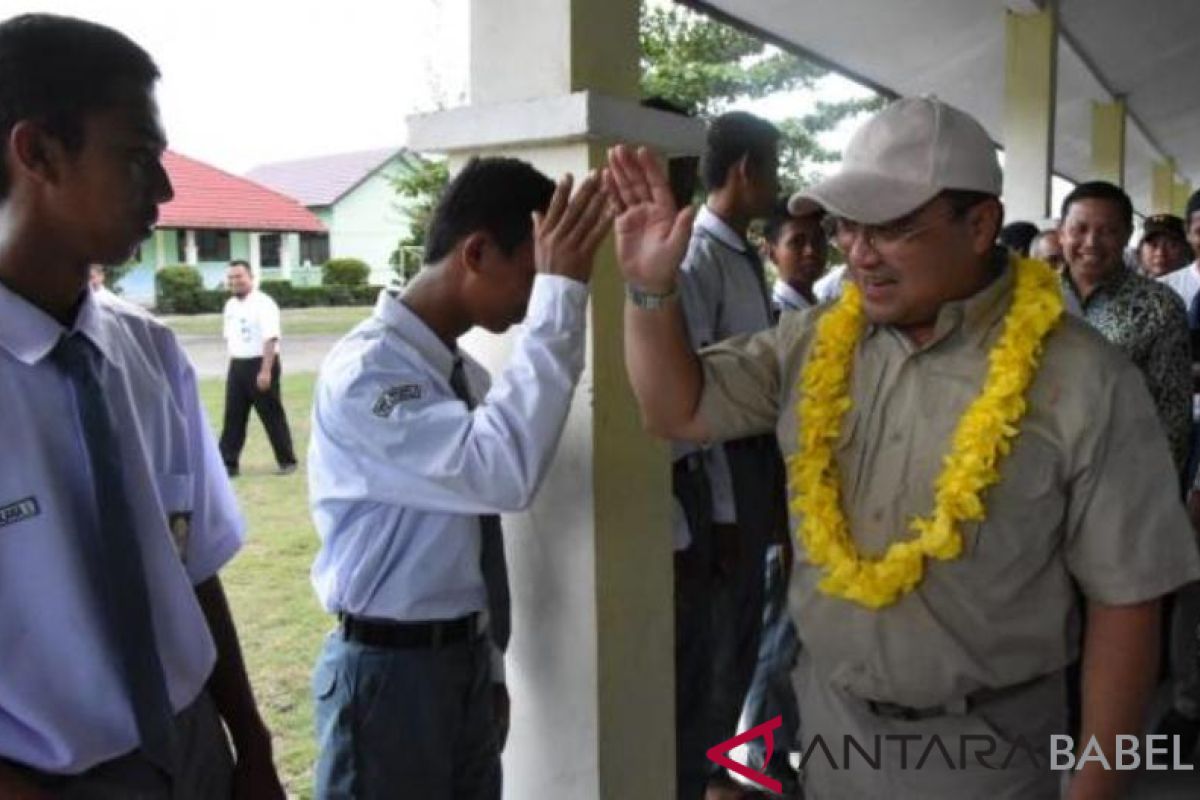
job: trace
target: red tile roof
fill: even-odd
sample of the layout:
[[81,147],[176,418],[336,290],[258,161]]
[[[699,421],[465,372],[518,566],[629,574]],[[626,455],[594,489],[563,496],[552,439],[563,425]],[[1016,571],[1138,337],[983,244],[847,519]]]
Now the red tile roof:
[[158,228],[216,229],[320,233],[327,229],[320,219],[293,199],[251,181],[168,150],[163,157],[163,165],[169,176],[175,192],[174,200],[160,206]]

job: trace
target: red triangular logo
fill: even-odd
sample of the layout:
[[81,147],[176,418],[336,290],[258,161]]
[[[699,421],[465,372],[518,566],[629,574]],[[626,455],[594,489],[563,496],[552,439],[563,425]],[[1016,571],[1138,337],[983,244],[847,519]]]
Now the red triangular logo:
[[728,756],[729,751],[736,747],[761,736],[765,739],[766,751],[765,763],[769,763],[774,751],[774,738],[773,731],[782,725],[782,717],[778,716],[708,749],[707,756],[710,760],[752,782],[778,794],[782,792],[782,783],[731,759]]

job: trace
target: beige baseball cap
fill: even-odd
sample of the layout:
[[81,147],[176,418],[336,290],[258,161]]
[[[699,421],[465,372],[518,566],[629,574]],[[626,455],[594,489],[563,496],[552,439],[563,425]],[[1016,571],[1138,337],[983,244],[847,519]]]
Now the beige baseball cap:
[[908,215],[946,189],[968,190],[1001,196],[1002,176],[993,142],[981,125],[970,115],[933,97],[900,98],[865,122],[855,133],[845,149],[841,170],[831,177],[790,197],[789,213],[800,216],[820,207],[833,215],[870,225],[887,222]]

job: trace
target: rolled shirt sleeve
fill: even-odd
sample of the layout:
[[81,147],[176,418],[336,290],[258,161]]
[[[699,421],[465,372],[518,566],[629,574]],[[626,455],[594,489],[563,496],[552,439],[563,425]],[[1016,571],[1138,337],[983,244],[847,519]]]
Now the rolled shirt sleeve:
[[1098,409],[1093,419],[1106,427],[1099,431],[1092,449],[1081,454],[1069,495],[1065,552],[1068,568],[1089,600],[1111,605],[1133,604],[1159,597],[1200,576],[1200,559],[1195,536],[1179,497],[1177,482],[1169,479],[1175,473],[1164,435],[1146,435],[1161,429],[1153,402],[1140,373],[1131,363],[1124,362],[1117,372],[1104,409]]

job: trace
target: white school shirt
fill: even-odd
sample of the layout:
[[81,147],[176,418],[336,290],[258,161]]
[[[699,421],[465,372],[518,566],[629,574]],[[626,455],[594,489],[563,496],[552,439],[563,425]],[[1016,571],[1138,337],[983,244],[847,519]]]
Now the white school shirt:
[[[455,395],[448,383],[455,355],[393,292],[382,290],[372,315],[341,340],[325,359],[316,385],[308,463],[311,511],[321,544],[310,574],[315,591],[325,610],[398,621],[448,620],[486,609],[487,600],[481,567],[479,514],[522,511],[531,503],[555,451],[584,362],[587,286],[563,276],[536,276],[521,336],[504,371],[473,411]],[[487,389],[487,372],[464,355],[466,375],[476,397]]]
[[276,339],[276,352],[278,352],[281,333],[279,308],[271,297],[254,288],[245,298],[230,297],[225,304],[223,314],[223,331],[231,359],[244,359],[262,357],[264,343],[270,339]]
[[[705,205],[697,213],[693,232],[680,272],[680,299],[691,344],[696,350],[735,335],[760,332],[773,324],[772,310],[767,289],[762,276],[751,264],[755,257],[744,239]],[[672,442],[673,461],[701,450],[712,495],[714,523],[729,524],[737,522],[736,508],[729,465],[722,443],[704,447],[688,442]],[[673,548],[681,551],[690,544],[690,532],[680,508],[673,513]]]
[[[0,397],[5,398],[0,430],[4,451],[0,488],[0,756],[50,773],[75,774],[138,747],[139,739],[131,707],[79,559],[76,529],[99,524],[94,487],[71,382],[49,357],[66,328],[49,316],[0,284]],[[85,292],[73,327],[98,348],[100,377],[119,443],[131,509],[142,548],[155,633],[173,709],[180,710],[197,698],[215,662],[215,647],[192,587],[215,575],[241,546],[244,528],[221,459],[199,403],[194,372],[169,329],[128,305],[97,302],[91,291]]]
[[1186,266],[1165,275],[1157,279],[1171,288],[1181,297],[1186,308],[1190,309],[1192,301],[1200,290],[1200,261],[1194,261]]

